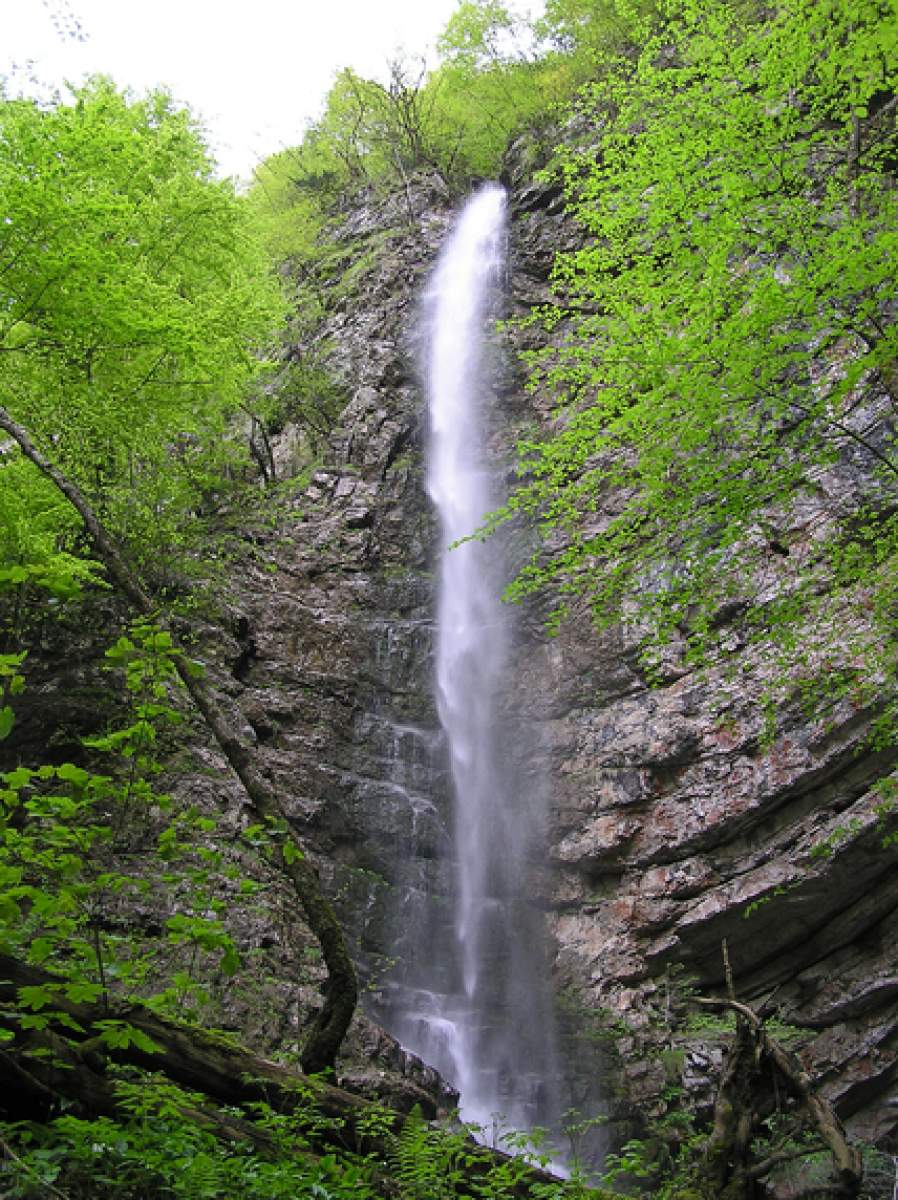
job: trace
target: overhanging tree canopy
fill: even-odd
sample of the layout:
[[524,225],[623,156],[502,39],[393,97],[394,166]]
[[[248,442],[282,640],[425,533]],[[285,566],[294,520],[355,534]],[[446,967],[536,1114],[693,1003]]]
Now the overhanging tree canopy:
[[[160,92],[139,100],[120,93],[109,81],[98,79],[51,106],[20,98],[0,99],[0,384],[3,403],[103,509],[116,532],[148,532],[147,509],[157,518],[183,488],[185,454],[174,454],[175,445],[217,429],[259,365],[254,353],[271,333],[282,305],[245,207],[230,183],[216,180],[200,134],[189,114]],[[23,531],[13,532],[5,521],[6,552],[24,556],[45,551]],[[0,491],[21,496],[26,476],[7,458],[0,473]],[[34,509],[47,510],[46,489],[33,482]]]
[[[258,364],[253,352],[281,314],[281,301],[244,206],[230,184],[215,181],[203,144],[188,115],[160,94],[133,101],[101,79],[75,94],[73,102],[45,107],[20,98],[0,102],[0,185],[5,216],[0,225],[0,427],[9,437],[0,460],[0,525],[5,524],[0,591],[31,578],[59,587],[67,572],[70,587],[88,568],[72,554],[60,554],[60,538],[82,529],[113,586],[142,614],[159,616],[158,598],[133,564],[147,557],[148,540],[134,537],[133,510],[149,510],[156,533],[171,536],[171,516],[184,520],[171,485],[203,435],[218,431]],[[358,986],[340,926],[284,814],[280,799],[255,766],[251,750],[220,707],[213,689],[177,650],[172,661],[216,743],[243,785],[250,811],[276,834],[271,855],[289,883],[320,944],[329,975],[328,990],[302,1055],[310,1072],[332,1065],[355,1006]],[[20,652],[3,664],[0,740],[13,728],[6,678],[21,662]],[[3,794],[13,813],[19,802],[13,788]]]
[[[555,345],[535,362],[535,381],[564,398],[558,429],[550,439],[521,446],[523,482],[502,516],[522,511],[542,523],[544,542],[511,591],[517,596],[548,585],[566,596],[586,594],[599,621],[614,620],[623,597],[645,633],[647,656],[678,630],[700,656],[714,643],[717,613],[745,600],[754,565],[762,558],[787,559],[794,569],[778,600],[755,609],[762,635],[793,630],[817,605],[831,604],[818,620],[831,623],[863,584],[872,619],[864,649],[880,666],[893,659],[894,556],[898,548],[894,501],[898,464],[892,429],[898,337],[895,321],[898,244],[895,105],[898,24],[894,0],[783,0],[772,8],[675,0],[662,23],[637,3],[616,6],[642,51],[608,59],[582,98],[595,143],[562,159],[573,212],[587,234],[583,249],[558,258],[555,275],[563,301],[545,313]],[[827,470],[852,455],[870,480],[864,501],[851,498],[808,548],[790,547],[788,531],[800,504],[819,489]],[[817,586],[824,576],[837,586],[824,599]],[[874,679],[869,656],[861,673]]]

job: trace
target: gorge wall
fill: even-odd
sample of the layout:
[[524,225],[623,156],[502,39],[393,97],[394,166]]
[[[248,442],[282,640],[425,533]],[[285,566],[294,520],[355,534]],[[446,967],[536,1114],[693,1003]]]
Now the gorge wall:
[[[798,696],[782,703],[775,739],[766,739],[762,699],[769,665],[733,637],[723,706],[723,674],[688,670],[671,645],[660,684],[650,687],[638,656],[638,631],[624,621],[598,636],[586,611],[574,613],[555,639],[545,636],[543,606],[535,601],[517,613],[513,671],[502,700],[503,743],[517,778],[544,792],[550,814],[545,858],[535,858],[523,887],[548,924],[567,1101],[586,1115],[607,1115],[613,1140],[685,1106],[709,1114],[726,1030],[688,1005],[690,992],[721,994],[726,942],[739,997],[794,1030],[805,1063],[854,1135],[893,1150],[898,1129],[898,973],[894,953],[898,900],[895,848],[882,845],[897,823],[873,785],[893,768],[894,752],[872,750],[866,736],[876,713],[841,699],[825,720],[806,717]],[[433,697],[435,527],[423,485],[424,415],[416,331],[422,288],[460,202],[436,179],[421,177],[391,198],[362,197],[333,232],[332,249],[316,283],[325,317],[286,334],[283,383],[290,363],[314,362],[346,401],[325,445],[312,455],[300,429],[288,419],[273,445],[278,482],[263,495],[255,517],[223,514],[230,583],[219,621],[209,618],[198,646],[313,854],[347,928],[362,976],[364,1001],[340,1070],[344,1081],[432,1111],[454,1101],[450,1090],[386,1034],[415,979],[414,948],[444,936],[452,884],[449,767]],[[226,851],[238,874],[220,885],[244,965],[236,981],[214,978],[212,989],[227,1022],[259,1048],[294,1051],[323,975],[317,949],[278,882],[234,837]],[[25,758],[51,741],[64,754],[96,726],[111,698],[91,663],[107,643],[99,631],[88,648],[84,622],[51,621],[38,638],[53,672],[33,668],[19,723],[18,753]],[[548,297],[554,252],[577,241],[557,189],[534,182],[529,148],[521,146],[509,156],[510,251],[507,315],[522,316]],[[495,335],[500,374],[489,455],[498,474],[510,468],[518,435],[552,427],[552,397],[527,391],[518,352],[539,345],[539,330],[509,328]],[[240,828],[241,797],[198,728],[191,753],[172,765],[172,783],[186,800],[225,817],[225,836]],[[822,477],[814,506],[780,534],[766,586],[776,590],[781,552],[800,555],[821,512],[864,488],[864,463],[847,459]],[[523,561],[532,535],[516,527],[503,534],[509,559]],[[150,899],[130,921],[158,936],[160,902]],[[100,596],[94,628],[116,624],[115,603]],[[250,904],[239,897],[238,877],[254,877],[262,890]]]
[[[688,992],[720,993],[726,942],[739,996],[801,1032],[802,1057],[854,1135],[891,1146],[898,1126],[898,975],[894,959],[898,873],[882,838],[895,824],[871,785],[891,768],[892,755],[864,744],[873,714],[843,701],[826,723],[806,718],[798,701],[784,706],[774,742],[764,741],[761,703],[765,665],[736,648],[738,685],[723,711],[715,699],[722,678],[685,669],[672,646],[661,686],[650,686],[639,664],[636,633],[623,623],[600,638],[582,612],[548,640],[537,603],[522,612],[505,724],[519,772],[547,782],[551,819],[547,861],[534,864],[531,896],[547,915],[554,946],[554,979],[573,1102],[628,1123],[635,1108],[652,1118],[687,1103],[708,1113],[722,1052],[722,1030],[688,1009]],[[288,350],[297,360],[314,352],[349,398],[318,467],[298,479],[297,433],[288,425],[276,440],[280,498],[276,522],[245,533],[234,589],[231,691],[257,741],[265,767],[289,800],[291,815],[321,858],[321,869],[349,928],[366,987],[366,1010],[389,1026],[412,947],[447,920],[445,898],[451,885],[447,761],[432,698],[434,528],[422,481],[423,417],[415,329],[421,290],[456,206],[437,181],[423,179],[402,196],[360,203],[336,233],[337,264],[325,284],[326,320]],[[511,159],[509,309],[514,317],[547,297],[553,253],[575,238],[556,190],[533,182],[521,158]],[[532,330],[502,333],[501,430],[490,449],[498,471],[509,463],[516,434],[551,422],[551,397],[526,394],[516,354],[540,336]],[[831,495],[856,485],[860,468],[848,462],[829,479]],[[514,731],[524,719],[539,735],[523,746]],[[527,531],[511,531],[511,555],[527,541]],[[787,531],[790,545],[799,548],[805,532],[797,525]]]

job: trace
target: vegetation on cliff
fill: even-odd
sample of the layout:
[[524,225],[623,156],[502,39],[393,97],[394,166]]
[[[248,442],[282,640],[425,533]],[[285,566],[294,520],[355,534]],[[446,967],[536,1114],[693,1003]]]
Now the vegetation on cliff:
[[[561,300],[540,315],[556,332],[553,346],[533,362],[533,384],[554,390],[562,404],[553,436],[521,446],[521,482],[506,511],[537,518],[547,539],[511,590],[516,597],[548,585],[562,597],[586,596],[600,625],[617,620],[622,605],[641,629],[647,667],[657,666],[671,642],[687,641],[687,662],[721,654],[721,613],[744,612],[740,636],[763,638],[782,658],[779,695],[819,684],[828,703],[849,695],[857,705],[884,704],[883,727],[895,725],[886,681],[894,675],[895,484],[898,470],[894,439],[896,332],[896,21],[892,4],[785,2],[770,10],[728,3],[674,4],[664,22],[629,11],[632,52],[603,56],[600,79],[580,90],[577,106],[592,145],[562,147],[557,158],[573,215],[584,230],[583,248],[559,257],[554,273]],[[830,512],[817,528],[804,529],[801,510],[822,497]],[[752,595],[750,581],[777,579],[778,595]]]
[[451,195],[461,197],[475,180],[498,176],[507,144],[514,134],[550,123],[557,105],[570,97],[587,72],[572,31],[575,20],[567,6],[558,6],[557,19],[545,18],[541,53],[530,28],[497,0],[463,0],[438,43],[439,63],[429,71],[422,59],[398,57],[390,63],[388,83],[362,78],[348,68],[339,74],[327,97],[321,117],[307,131],[299,144],[267,159],[256,171],[250,197],[274,253],[312,264],[321,256],[320,236],[330,215],[365,188],[388,190],[404,187],[413,174],[429,173]]
[[[60,1000],[100,1001],[105,1017],[97,1028],[100,1075],[104,1048],[154,1048],[114,1007],[115,999],[144,984],[147,963],[108,912],[148,892],[148,863],[138,877],[121,864],[134,852],[135,828],[157,826],[150,854],[159,866],[191,851],[205,866],[164,872],[170,885],[183,891],[165,921],[169,944],[218,957],[221,970],[233,976],[239,960],[220,923],[221,901],[207,892],[215,853],[190,843],[216,821],[172,809],[171,799],[153,790],[157,739],[181,717],[168,695],[179,679],[244,788],[248,808],[322,947],[329,985],[301,1058],[309,1072],[331,1067],[356,1003],[356,978],[338,922],[273,790],[253,766],[252,755],[195,663],[178,649],[178,635],[163,625],[173,597],[164,559],[185,563],[183,526],[220,483],[222,434],[260,365],[260,352],[283,318],[282,303],[245,203],[215,177],[190,117],[159,94],[134,101],[101,79],[51,105],[10,98],[0,106],[0,182],[10,206],[3,227],[0,427],[8,436],[1,463],[4,629],[0,731],[15,764],[2,775],[3,834],[0,854],[3,952],[57,971],[58,983],[18,989],[3,1021],[9,1119],[28,1115],[28,1096],[44,1096],[44,1117],[57,1110],[64,1094],[39,1081],[36,1064],[63,1049],[32,1044],[34,1036],[58,1028],[76,1058],[88,1032],[60,1006]],[[109,654],[133,695],[131,720],[90,740],[86,751],[107,755],[109,775],[66,761],[23,763],[15,751],[15,698],[24,691],[28,649],[52,605],[75,600],[84,584],[111,586],[145,618],[131,638],[121,637]],[[155,997],[162,1009],[178,1008],[193,985],[188,974]]]
[[[216,180],[191,119],[160,94],[135,101],[101,80],[55,104],[0,100],[0,184],[7,214],[0,229],[0,424],[11,440],[0,447],[0,739],[12,757],[3,776],[0,915],[6,964],[0,1072],[8,1084],[5,1195],[230,1196],[550,1196],[583,1193],[487,1156],[371,1108],[357,1137],[357,1104],[291,1077],[284,1104],[270,1066],[221,1051],[227,1067],[264,1080],[224,1095],[177,1075],[193,1053],[209,1066],[213,1043],[172,1020],[194,983],[185,974],[148,999],[144,959],[104,910],[139,902],[146,880],[120,866],[135,820],[153,829],[147,853],[186,898],[165,929],[171,948],[187,945],[231,974],[238,961],[210,892],[204,817],[175,809],[152,785],[162,752],[177,743],[186,688],[245,786],[252,822],[325,946],[332,979],[304,1066],[329,1067],[355,1002],[354,975],[328,905],[272,792],[178,643],[183,619],[167,624],[216,501],[251,471],[246,446],[229,432],[242,405],[262,427],[271,416],[257,376],[285,310],[268,258],[291,262],[305,308],[293,320],[314,322],[331,302],[320,280],[336,266],[327,223],[363,189],[405,190],[416,172],[450,197],[499,167],[511,135],[569,124],[552,166],[584,231],[584,247],[557,260],[558,303],[537,314],[554,334],[553,349],[533,362],[535,387],[554,389],[562,402],[554,437],[522,446],[522,484],[497,521],[520,514],[539,522],[547,538],[512,592],[548,588],[588,598],[599,620],[614,620],[623,604],[642,626],[649,670],[674,638],[697,660],[718,653],[718,614],[735,606],[754,635],[785,656],[784,688],[882,708],[881,737],[892,736],[896,536],[895,459],[896,19],[888,0],[783,0],[772,8],[742,3],[551,0],[534,31],[521,30],[496,0],[461,3],[430,72],[397,60],[385,85],[343,71],[301,145],[267,160],[246,199]],[[143,617],[109,652],[128,694],[129,717],[92,740],[84,763],[17,761],[15,711],[41,625],[85,589],[113,585]],[[750,1194],[768,1146],[749,1146],[742,1127],[740,1173],[717,1161],[712,1186],[699,1139],[684,1139],[679,1175],[646,1184],[659,1195]],[[302,363],[294,415],[322,440],[342,396],[314,363]],[[808,534],[800,520],[805,497],[830,493],[831,520]],[[744,579],[776,575],[778,596],[750,605]],[[855,467],[863,476],[863,496],[847,495]],[[624,1155],[612,1173],[646,1165]]]

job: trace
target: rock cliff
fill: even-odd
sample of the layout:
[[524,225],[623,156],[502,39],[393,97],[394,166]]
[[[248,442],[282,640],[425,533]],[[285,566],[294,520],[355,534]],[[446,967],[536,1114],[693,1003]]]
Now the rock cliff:
[[[876,712],[841,701],[825,720],[807,717],[798,700],[783,700],[775,737],[767,738],[762,703],[768,665],[734,643],[728,674],[688,671],[671,646],[661,684],[649,685],[626,620],[599,637],[581,611],[550,640],[536,602],[520,612],[505,722],[519,771],[545,792],[550,816],[545,855],[528,882],[533,903],[546,912],[552,941],[553,977],[571,1101],[630,1127],[636,1115],[655,1118],[684,1104],[708,1113],[724,1030],[688,1008],[689,991],[720,992],[726,942],[739,996],[794,1030],[803,1059],[854,1135],[892,1148],[898,1128],[898,978],[894,950],[898,903],[895,849],[882,846],[896,822],[873,785],[893,768],[894,751],[871,749],[867,736]],[[312,851],[349,931],[365,987],[365,1009],[388,1027],[416,975],[412,949],[442,936],[452,882],[448,770],[432,694],[434,524],[423,486],[424,420],[415,329],[421,291],[458,202],[436,180],[420,179],[399,196],[363,199],[333,232],[336,265],[318,281],[324,319],[286,340],[285,361],[314,360],[346,402],[324,448],[312,456],[290,417],[273,444],[278,480],[260,499],[256,519],[236,518],[227,538],[233,564],[228,611],[206,631],[205,653]],[[262,879],[266,894],[251,910],[233,903],[232,926],[250,967],[223,1007],[257,1046],[292,1048],[321,978],[315,951],[273,881],[234,846],[234,862]],[[521,152],[508,161],[511,207],[508,315],[520,316],[548,297],[553,254],[576,239],[557,190],[535,182]],[[551,397],[526,391],[518,354],[540,340],[533,328],[497,334],[501,366],[491,452],[498,473],[510,467],[517,434],[551,426]],[[364,1020],[355,1031],[343,1079],[435,1105],[452,1102],[432,1074]],[[39,719],[88,730],[100,690],[71,654],[69,671],[36,692],[42,712],[23,717],[23,735],[40,742]],[[240,803],[198,735],[192,760],[176,765],[179,790],[200,806],[230,806],[235,829]],[[796,554],[830,496],[863,487],[862,470],[849,462],[835,468],[816,509],[785,533]],[[511,558],[526,551],[527,531],[511,530],[506,547]]]
[[[803,1059],[855,1136],[887,1145],[898,1125],[894,942],[898,889],[894,847],[886,844],[896,819],[876,785],[894,769],[895,750],[875,748],[870,736],[878,706],[845,698],[811,717],[797,687],[770,691],[775,667],[740,637],[736,611],[719,613],[727,661],[699,672],[686,668],[675,645],[665,652],[660,685],[649,685],[638,652],[638,631],[625,619],[599,637],[585,612],[575,613],[556,639],[541,637],[536,620],[519,658],[520,691],[532,700],[528,717],[542,732],[542,750],[552,784],[549,860],[558,988],[592,1010],[597,1027],[615,1024],[623,1094],[657,1115],[677,1109],[686,1091],[700,1109],[710,1102],[719,1053],[707,1022],[688,1017],[681,1008],[690,991],[723,995],[725,945],[740,997],[794,1029]],[[763,580],[745,581],[759,606],[789,586],[783,556],[800,561],[813,545],[814,531],[869,490],[871,462],[850,454],[821,474],[813,496],[766,554]],[[517,209],[529,232],[518,236],[511,303],[527,302],[546,244],[559,242],[557,197],[548,190],[541,199],[524,178]],[[888,403],[884,397],[881,411],[866,413],[870,429],[886,426]],[[765,727],[764,696],[778,699],[772,732]],[[536,394],[531,400],[544,427],[550,411]]]
[[[891,769],[893,753],[871,750],[865,739],[873,714],[844,702],[825,720],[807,718],[798,702],[783,703],[774,740],[765,739],[761,704],[766,668],[746,648],[722,706],[723,675],[688,671],[672,647],[662,685],[648,685],[626,622],[600,637],[581,613],[548,640],[536,605],[522,614],[508,720],[537,731],[523,754],[524,767],[549,788],[550,832],[537,900],[549,914],[563,1030],[571,1058],[603,1072],[604,1103],[614,1116],[661,1115],[684,1100],[707,1110],[721,1053],[721,1030],[689,1013],[688,991],[720,991],[726,942],[740,996],[795,1029],[805,1061],[855,1135],[884,1144],[898,1125],[894,943],[898,873],[882,838],[893,828],[873,784]],[[450,883],[446,763],[431,695],[432,521],[422,487],[422,400],[416,374],[415,316],[423,282],[447,226],[453,205],[436,184],[424,182],[410,196],[363,204],[338,233],[351,262],[366,262],[299,355],[316,348],[350,397],[323,460],[301,487],[283,483],[285,500],[276,527],[258,534],[235,584],[245,648],[234,696],[255,732],[268,767],[292,797],[293,815],[320,853],[367,979],[369,1009],[388,1022],[402,974],[391,969],[420,938],[419,923],[438,929]],[[546,297],[553,252],[574,238],[556,191],[534,183],[525,167],[511,161],[510,313],[518,316]],[[498,471],[509,463],[515,434],[551,420],[550,398],[525,393],[516,354],[539,335],[506,332],[494,455]],[[796,525],[788,537],[799,546],[804,532]],[[593,1090],[581,1079],[581,1100]]]

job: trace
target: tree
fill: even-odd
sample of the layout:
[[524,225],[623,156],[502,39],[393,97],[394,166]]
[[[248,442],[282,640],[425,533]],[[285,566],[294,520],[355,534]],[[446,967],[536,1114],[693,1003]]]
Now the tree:
[[[176,534],[182,516],[173,500],[195,498],[204,468],[196,447],[221,445],[215,438],[259,364],[254,352],[270,336],[283,306],[245,208],[229,183],[218,181],[192,118],[161,92],[134,100],[99,78],[50,107],[18,97],[0,100],[0,187],[5,215],[0,240],[0,385],[7,406],[101,508],[108,523],[147,561]],[[0,470],[0,488],[10,493],[19,468]]]
[[[647,22],[638,5],[618,4],[618,10],[644,37],[641,53],[610,56],[579,100],[594,129],[595,146],[566,153],[563,169],[573,214],[583,228],[584,248],[558,258],[554,275],[563,300],[543,314],[553,332],[552,345],[534,364],[534,385],[553,389],[562,402],[554,436],[521,446],[522,483],[499,519],[521,512],[542,525],[542,545],[511,590],[516,597],[546,586],[561,592],[560,617],[570,596],[586,596],[599,624],[618,620],[622,607],[639,630],[649,669],[670,639],[686,639],[687,653],[699,661],[718,651],[721,614],[742,614],[742,632],[781,647],[792,660],[792,687],[817,673],[830,699],[856,688],[858,704],[894,676],[897,646],[893,620],[898,529],[894,501],[898,462],[892,423],[896,401],[895,261],[898,250],[895,107],[897,26],[891,1],[782,0],[772,8],[675,0],[664,24]],[[803,530],[802,505],[829,488],[827,521]],[[752,581],[775,571],[779,592],[751,606]],[[847,495],[851,465],[867,476],[863,497]],[[848,646],[847,610],[862,615]]]
[[337,207],[361,186],[406,187],[414,171],[437,172],[452,189],[465,190],[473,180],[499,175],[510,135],[550,115],[554,103],[571,96],[572,78],[553,49],[538,57],[530,28],[496,0],[463,0],[438,39],[439,64],[429,72],[423,59],[395,55],[386,65],[386,82],[362,77],[349,68],[339,72],[327,96],[321,117],[309,127],[299,145],[266,160],[255,174],[252,199],[267,226],[274,253],[304,256],[321,230],[321,209]]
[[535,22],[535,32],[545,45],[561,54],[566,70],[575,82],[581,83],[593,79],[604,70],[608,63],[610,54],[638,55],[645,35],[658,20],[664,7],[656,0],[630,0],[623,5],[618,0],[546,0],[543,16]]
[[[271,333],[283,307],[243,204],[229,184],[216,181],[192,120],[161,94],[133,101],[100,79],[75,94],[72,102],[43,107],[27,100],[5,100],[0,107],[0,178],[7,214],[0,229],[0,425],[9,437],[0,464],[0,491],[6,528],[2,582],[59,580],[68,570],[70,586],[102,569],[107,579],[140,614],[164,625],[159,599],[148,582],[154,547],[186,513],[172,503],[171,481],[195,477],[204,437],[219,432],[259,365],[254,350]],[[313,1072],[332,1065],[356,1005],[357,981],[338,922],[272,788],[263,778],[213,692],[164,626],[159,632],[170,648],[172,666],[243,786],[253,818],[274,835],[272,857],[291,885],[322,950],[329,973],[327,993],[303,1051],[303,1066]],[[83,534],[94,557],[84,565]],[[1,711],[8,714],[6,677]],[[60,540],[72,543],[60,554]]]

